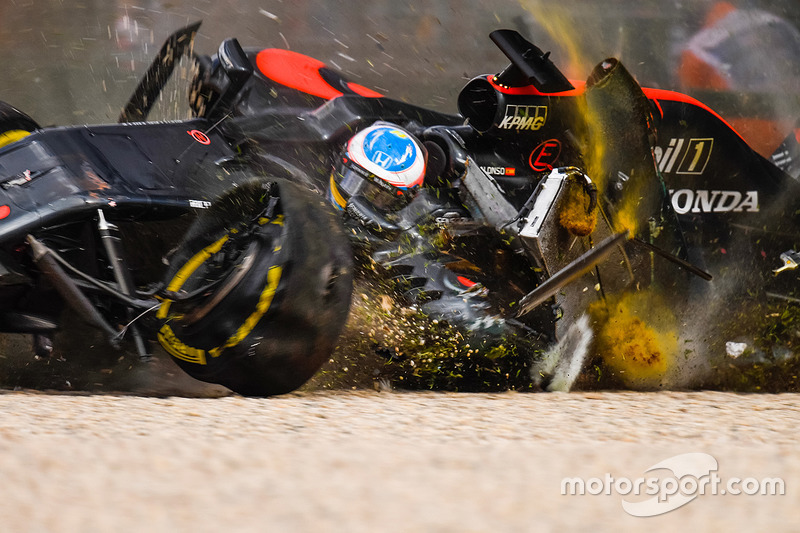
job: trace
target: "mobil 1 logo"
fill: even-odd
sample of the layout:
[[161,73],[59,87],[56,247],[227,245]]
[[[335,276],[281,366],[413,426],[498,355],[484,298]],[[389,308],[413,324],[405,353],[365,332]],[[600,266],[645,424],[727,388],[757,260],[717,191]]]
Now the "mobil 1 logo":
[[685,175],[702,175],[708,165],[713,148],[714,138],[671,138],[666,149],[659,146],[655,147],[654,151],[659,171],[665,173],[671,173]]

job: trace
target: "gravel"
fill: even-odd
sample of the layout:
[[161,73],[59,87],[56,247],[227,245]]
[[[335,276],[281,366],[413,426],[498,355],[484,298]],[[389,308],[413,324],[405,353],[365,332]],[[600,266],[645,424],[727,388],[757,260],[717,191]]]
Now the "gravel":
[[[800,394],[746,395],[713,392],[501,394],[478,394],[341,391],[302,393],[267,399],[155,397],[11,392],[0,395],[0,471],[5,487],[0,503],[0,531],[531,531],[633,529],[673,530],[687,523],[695,530],[737,530],[746,525],[758,530],[791,531],[800,523],[797,488],[800,484],[800,459],[794,437],[800,413]],[[561,495],[561,481],[566,477],[642,477],[651,466],[674,455],[702,451],[717,459],[721,479],[780,477],[785,481],[785,496],[706,495],[661,517],[637,518],[623,512],[620,495]]]

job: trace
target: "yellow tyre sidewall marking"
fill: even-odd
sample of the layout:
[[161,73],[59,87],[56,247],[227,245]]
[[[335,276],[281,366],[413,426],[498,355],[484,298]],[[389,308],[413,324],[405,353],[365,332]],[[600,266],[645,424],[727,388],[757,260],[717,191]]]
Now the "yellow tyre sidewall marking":
[[187,345],[178,339],[169,325],[165,325],[159,331],[157,335],[159,342],[170,355],[187,362],[206,366],[207,362],[204,350],[195,348]]
[[[213,255],[219,251],[228,239],[228,234],[217,241],[201,250],[182,266],[167,286],[167,290],[173,292],[179,290],[182,286],[195,271],[201,265]],[[157,313],[157,318],[162,319],[166,318],[172,300],[166,300],[162,304]]]
[[276,292],[282,273],[282,268],[279,266],[271,266],[268,272],[268,282],[261,294],[255,310],[245,321],[239,328],[235,334],[229,338],[225,344],[219,347],[209,350],[212,357],[218,357],[224,349],[235,346],[251,333],[253,329],[269,308]]
[[[157,336],[160,343],[172,356],[190,363],[206,365],[207,361],[206,352],[213,357],[219,357],[225,349],[235,346],[247,337],[270,307],[282,275],[282,266],[271,266],[267,274],[267,283],[260,295],[255,309],[233,335],[221,346],[206,351],[186,345],[175,334],[169,324],[164,324],[160,329]],[[197,253],[180,268],[166,288],[170,291],[177,291],[200,266],[213,255],[219,251],[228,239],[226,235]],[[167,319],[171,300],[163,302],[157,314],[158,319]],[[283,224],[282,218],[271,222],[279,225]],[[275,253],[281,250],[279,246],[274,249]]]
[[[188,346],[177,337],[169,324],[164,324],[160,329],[157,335],[159,342],[172,356],[190,363],[202,365],[207,364],[204,350]],[[167,286],[168,291],[178,291],[199,266],[220,250],[229,237],[226,235],[210,245],[204,248],[182,266]],[[161,305],[156,316],[160,319],[166,319],[172,300],[166,300]]]

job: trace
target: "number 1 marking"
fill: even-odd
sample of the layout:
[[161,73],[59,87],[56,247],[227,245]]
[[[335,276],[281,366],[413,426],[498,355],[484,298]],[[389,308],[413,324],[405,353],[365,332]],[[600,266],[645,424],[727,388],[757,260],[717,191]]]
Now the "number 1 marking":
[[701,141],[696,143],[695,147],[696,153],[688,169],[688,172],[694,172],[702,154],[705,141]]

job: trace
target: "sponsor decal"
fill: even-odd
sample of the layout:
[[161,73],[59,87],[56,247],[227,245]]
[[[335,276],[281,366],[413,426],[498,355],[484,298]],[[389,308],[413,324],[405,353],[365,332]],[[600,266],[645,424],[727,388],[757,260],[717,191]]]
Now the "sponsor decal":
[[547,106],[523,105],[507,105],[505,115],[498,127],[501,129],[523,131],[535,131],[540,129],[546,122],[548,109]]
[[478,167],[484,172],[489,175],[516,176],[516,169],[513,167],[484,166],[483,166]]
[[734,191],[677,189],[669,191],[673,208],[678,214],[695,213],[751,212],[759,212],[758,191]]
[[188,130],[187,133],[197,142],[204,145],[210,145],[211,141],[209,137],[204,133],[199,130],[196,129],[192,130]]
[[468,217],[464,217],[460,212],[453,211],[451,212],[447,212],[435,218],[436,224],[440,227],[447,227],[455,224],[464,223],[468,223],[472,221],[472,219]]
[[189,200],[189,205],[191,208],[206,209],[210,207],[211,206],[211,202],[207,201],[197,200]]
[[621,171],[617,171],[617,179],[615,183],[615,188],[620,191],[624,189],[625,184],[630,180],[630,176]]
[[7,181],[3,183],[3,188],[6,189],[13,187],[24,185],[32,180],[32,175],[30,170],[26,170],[19,174],[14,178]]
[[442,217],[435,217],[435,223],[440,227],[447,227],[458,224],[471,223],[473,219],[466,217],[453,217],[446,216]]
[[775,152],[770,158],[773,164],[778,167],[785,172],[787,171],[792,164],[793,160],[790,152],[787,148],[786,150],[780,150]]
[[688,139],[678,138],[671,138],[666,149],[659,146],[654,149],[655,156],[660,172],[687,175],[702,175],[710,159],[714,142],[714,138],[692,138]]
[[561,143],[556,139],[550,139],[543,142],[536,147],[529,156],[529,164],[533,170],[540,172],[552,170],[560,154],[561,148]]

